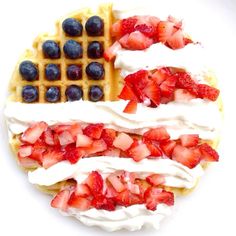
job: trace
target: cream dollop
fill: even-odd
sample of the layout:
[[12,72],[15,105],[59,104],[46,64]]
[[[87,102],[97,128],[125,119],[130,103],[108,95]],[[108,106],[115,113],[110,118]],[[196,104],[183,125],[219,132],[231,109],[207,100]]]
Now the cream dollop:
[[219,131],[221,124],[221,116],[218,107],[216,103],[200,99],[195,99],[187,102],[171,102],[167,104],[162,104],[156,108],[151,108],[147,107],[142,104],[138,104],[137,112],[134,114],[129,114],[122,112],[128,102],[122,100],[114,102],[98,102],[80,101],[51,104],[28,104],[16,102],[8,102],[4,112],[7,122],[9,130],[11,135],[15,134],[19,134],[23,132],[34,122],[44,121],[51,125],[58,123],[72,122],[75,121],[86,124],[91,123],[103,123],[106,127],[115,129],[118,131],[133,133],[138,134],[142,134],[151,128],[154,128],[160,126],[165,126],[173,139],[177,138],[182,134],[199,134],[202,139],[214,139],[219,135]]

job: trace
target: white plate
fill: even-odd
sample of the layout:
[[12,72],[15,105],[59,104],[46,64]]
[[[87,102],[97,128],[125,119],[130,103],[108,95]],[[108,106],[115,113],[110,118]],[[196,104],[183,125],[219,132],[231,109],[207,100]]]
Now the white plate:
[[[236,31],[234,27],[236,7],[236,2],[232,0],[204,1],[176,1],[161,1],[170,9],[170,13],[176,10],[181,13],[189,29],[193,29],[208,48],[213,57],[212,62],[216,69],[225,105],[225,128],[222,136],[223,140],[220,147],[221,160],[219,164],[215,164],[210,167],[193,194],[177,200],[172,216],[164,221],[159,232],[152,230],[144,230],[132,234],[139,235],[157,235],[162,236],[171,235],[192,236],[207,235],[236,235],[235,219],[236,205],[235,190],[236,170],[235,143],[236,121],[234,112],[236,107],[235,44]],[[27,182],[26,176],[17,166],[8,146],[5,123],[1,118],[0,146],[0,179],[1,183],[0,200],[0,235],[41,235],[68,235],[72,236],[83,235],[93,235],[100,236],[111,235],[97,228],[87,228],[75,220],[61,216],[58,212],[49,206],[50,197],[43,194]],[[54,21],[61,16],[73,10],[80,8],[85,1],[73,0],[44,1],[26,0],[17,1],[9,0],[0,2],[0,26],[1,33],[0,48],[0,77],[1,83],[0,90],[1,115],[7,93],[7,85],[16,61],[25,48],[30,47],[33,39],[38,33],[52,30]],[[113,235],[130,235],[125,231],[113,233]]]

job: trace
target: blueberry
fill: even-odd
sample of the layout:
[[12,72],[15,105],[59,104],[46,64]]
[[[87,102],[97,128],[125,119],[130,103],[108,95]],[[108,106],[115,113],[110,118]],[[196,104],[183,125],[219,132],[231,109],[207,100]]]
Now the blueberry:
[[55,59],[60,58],[60,48],[58,44],[54,41],[50,40],[48,40],[44,42],[42,47],[43,49],[44,56],[47,58]]
[[62,24],[62,27],[65,33],[71,36],[80,36],[82,35],[83,27],[82,25],[77,19],[73,18],[68,18],[64,20]]
[[73,40],[68,40],[65,44],[63,48],[65,54],[67,58],[74,59],[81,58],[83,53],[83,50],[81,44],[80,45],[77,41]]
[[67,69],[67,77],[71,80],[78,80],[82,78],[82,70],[81,66],[74,65],[70,65]]
[[104,48],[103,50],[103,45],[97,41],[95,41],[91,42],[88,46],[87,53],[88,53],[88,57],[93,58],[101,58],[103,56]]
[[29,103],[34,102],[37,100],[38,100],[38,89],[36,87],[29,85],[27,85],[23,87],[22,92],[22,97],[24,101],[25,102]]
[[95,80],[99,80],[103,78],[104,76],[105,71],[104,70],[103,65],[97,62],[91,62],[91,63],[87,65],[86,69],[86,73],[88,77]]
[[102,19],[98,16],[93,16],[89,18],[86,23],[85,26],[87,33],[90,36],[99,36],[103,35],[104,29],[104,23]]
[[48,64],[45,69],[45,74],[47,79],[50,81],[58,80],[60,77],[60,70],[58,66],[59,65],[53,64]]
[[68,101],[74,101],[79,100],[81,99],[83,95],[83,91],[82,91],[81,87],[80,87],[76,85],[71,85],[66,89],[65,93]]
[[49,87],[46,92],[46,96],[45,96],[47,101],[50,102],[57,102],[60,98],[60,91],[58,87],[52,86],[53,87]]
[[89,92],[89,99],[94,102],[96,102],[102,99],[102,98],[104,94],[103,93],[103,89],[102,91],[101,87],[97,86],[91,86]]
[[35,64],[34,64],[30,61],[24,61],[20,64],[19,69],[20,73],[23,78],[24,79],[28,81],[33,81],[37,79],[38,77],[38,70]]

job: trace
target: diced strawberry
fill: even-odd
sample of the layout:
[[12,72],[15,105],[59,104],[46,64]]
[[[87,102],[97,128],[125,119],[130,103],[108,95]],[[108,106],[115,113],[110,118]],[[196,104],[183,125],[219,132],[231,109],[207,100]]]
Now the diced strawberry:
[[20,146],[20,147],[18,151],[18,155],[21,157],[27,157],[31,155],[33,151],[33,150],[32,146],[28,145],[24,145]]
[[124,100],[130,100],[137,101],[138,103],[138,99],[137,97],[133,91],[129,86],[125,85],[124,86],[119,96],[117,97]]
[[149,156],[150,156],[151,153],[146,145],[147,144],[139,144],[138,146],[133,148],[129,149],[129,154],[136,162],[140,161]]
[[158,174],[154,174],[152,175],[151,175],[147,177],[146,176],[146,181],[152,185],[156,186],[161,185],[163,185],[165,182],[165,177],[162,175]]
[[149,159],[156,159],[158,157],[162,156],[162,152],[160,148],[156,145],[150,142],[145,142],[145,143],[147,146],[151,154],[150,155],[148,158]]
[[97,195],[97,197],[96,195],[92,201],[92,206],[93,206],[97,209],[101,209],[110,211],[114,211],[115,209],[115,202],[113,200],[102,195]]
[[185,134],[187,135],[182,135],[178,138],[180,138],[181,145],[185,147],[194,147],[198,145],[199,139],[199,135],[195,134]]
[[41,165],[43,157],[43,153],[48,149],[49,149],[44,142],[40,139],[38,140],[34,143],[32,153],[30,157],[32,159],[38,161]]
[[161,92],[159,87],[155,81],[152,81],[150,80],[142,91],[144,95],[145,94],[155,105],[156,106],[158,106],[160,104],[161,98]]
[[130,17],[126,19],[123,19],[121,22],[121,31],[122,35],[128,34],[133,32],[136,24],[137,22],[137,18],[135,17]]
[[44,122],[39,122],[37,123],[36,123],[32,125],[23,133],[21,137],[21,141],[26,142],[32,144],[34,144],[40,137],[47,128],[49,126]]
[[215,161],[219,161],[219,155],[209,144],[205,143],[200,145],[199,144],[199,149],[201,153],[201,159],[207,161],[213,162]]
[[129,85],[131,86],[134,85],[138,84],[138,86],[141,90],[142,89],[146,86],[148,80],[149,72],[146,70],[140,70],[136,72],[125,77],[125,82]]
[[69,131],[65,131],[61,132],[58,136],[59,140],[61,146],[67,145],[75,142],[73,137]]
[[128,182],[127,184],[127,188],[131,193],[139,195],[141,193],[140,190],[139,185]]
[[115,157],[119,157],[121,153],[121,151],[119,149],[115,148],[110,148],[106,150],[101,154],[105,156]]
[[80,124],[79,123],[76,123],[72,124],[69,130],[70,133],[74,139],[76,141],[78,133],[79,134],[83,134],[83,132]]
[[172,35],[173,34],[177,31],[175,27],[175,23],[174,23],[167,21],[160,21],[157,27],[158,37],[158,41],[161,42],[165,43]]
[[135,181],[135,185],[136,183],[139,187],[141,196],[142,196],[143,198],[144,194],[149,187],[151,187],[151,186],[146,180],[140,179],[136,179]]
[[156,31],[154,27],[152,25],[140,24],[138,25],[136,25],[135,28],[136,31],[140,31],[142,33],[146,36],[151,38],[155,35]]
[[171,36],[167,39],[167,43],[169,47],[175,50],[176,49],[180,49],[184,47],[185,45],[184,36],[182,30],[179,30],[176,32]]
[[174,23],[176,28],[179,29],[182,27],[182,21],[177,19],[177,18],[174,17],[170,15],[171,16],[168,16],[167,20],[170,22]]
[[167,131],[166,128],[162,127],[158,127],[158,128],[148,130],[150,131],[145,132],[143,136],[145,139],[157,141],[164,141],[169,139],[170,137],[170,136]]
[[185,45],[187,45],[191,43],[193,43],[193,42],[190,38],[184,37],[184,41]]
[[89,187],[91,191],[94,195],[101,194],[103,189],[103,180],[101,175],[96,171],[92,171],[87,178],[85,182],[86,182],[86,183]]
[[124,133],[120,133],[115,139],[113,143],[113,146],[122,150],[125,151],[128,149],[129,149],[133,142],[133,140],[129,135]]
[[51,127],[51,128],[55,133],[60,134],[62,132],[70,130],[71,126],[71,124],[57,124],[52,126]]
[[129,34],[127,34],[123,36],[118,40],[120,41],[118,41],[122,48],[127,48],[128,50],[129,46],[128,42],[129,36]]
[[100,140],[96,140],[93,142],[91,147],[86,148],[86,152],[89,154],[92,154],[105,151],[106,149],[107,151],[107,146],[104,140],[102,139],[98,139]]
[[212,101],[216,101],[219,95],[220,91],[218,89],[205,84],[198,84],[197,87],[198,93],[198,97],[204,99],[208,99]]
[[110,29],[111,33],[112,38],[113,37],[120,38],[122,35],[121,29],[121,25],[122,21],[120,20],[116,22],[111,26],[111,31]]
[[101,136],[104,126],[103,124],[91,124],[87,126],[86,126],[84,130],[83,131],[84,134],[94,139],[100,139],[101,137]]
[[87,197],[91,195],[90,189],[89,189],[88,185],[84,184],[77,184],[75,190],[75,195],[83,197]]
[[106,143],[108,147],[111,147],[112,146],[114,141],[116,137],[116,131],[112,129],[103,129],[101,136],[101,137]]
[[68,201],[70,197],[70,191],[68,190],[63,190],[60,192],[55,196],[51,202],[51,206],[54,208],[57,208],[63,211],[66,211],[68,207]]
[[83,149],[79,148],[76,148],[75,145],[69,145],[67,146],[66,146],[65,150],[66,150],[64,154],[64,159],[69,161],[72,165],[73,164],[77,163],[78,160],[86,155],[86,153]]
[[88,147],[92,145],[93,140],[89,137],[85,135],[81,134],[77,134],[76,147]]
[[53,134],[51,129],[49,127],[44,133],[44,139],[45,143],[51,146],[55,145]]
[[64,158],[63,153],[61,151],[53,150],[49,150],[47,151],[43,154],[42,163],[42,164],[44,168],[48,168],[57,163],[63,160]]
[[19,155],[18,154],[18,158],[20,166],[24,167],[25,168],[34,168],[32,169],[39,167],[40,167],[39,163],[37,163],[39,162],[32,159],[29,157],[22,157]]
[[122,182],[126,182],[126,183],[130,182],[131,183],[135,183],[135,181],[138,177],[137,173],[133,172],[123,171],[123,172],[120,176],[120,177],[122,181]]
[[179,102],[188,101],[189,101],[193,99],[197,97],[196,96],[184,89],[176,89],[174,92],[174,100]]
[[119,176],[114,175],[116,174],[112,174],[108,176],[108,180],[112,185],[115,190],[120,193],[121,192],[125,190],[125,186],[118,177]]
[[162,68],[161,68],[157,70],[151,75],[151,79],[155,81],[158,85],[160,85],[167,79],[172,76],[171,71],[170,72],[169,68],[164,67]]
[[121,45],[117,40],[113,45],[106,49],[103,55],[103,56],[106,61],[110,61],[115,58],[118,51],[123,47]]
[[198,155],[192,150],[188,148],[184,147],[180,145],[176,145],[173,151],[172,155],[172,159],[190,168],[190,169],[194,168],[198,163],[199,165],[200,160],[200,156]]
[[160,147],[164,153],[167,157],[171,157],[174,149],[176,145],[176,142],[172,140],[169,140],[169,141],[161,143],[160,146]]
[[137,102],[135,100],[131,100],[131,102],[130,100],[124,109],[123,112],[126,113],[131,114],[135,114],[137,110]]
[[117,192],[109,181],[106,181],[106,185],[105,196],[108,198],[114,198],[119,194]]
[[91,201],[87,198],[75,195],[75,193],[72,193],[68,202],[68,205],[71,207],[76,208],[82,211],[84,211],[90,209],[91,205]]
[[130,206],[135,204],[139,204],[143,203],[143,201],[139,195],[133,194],[128,190],[124,190],[124,191],[118,194],[115,198],[115,200],[118,205],[125,206],[125,207]]
[[175,90],[176,78],[175,76],[171,76],[161,83],[160,87],[161,93],[162,96],[167,97],[173,96],[174,90]]

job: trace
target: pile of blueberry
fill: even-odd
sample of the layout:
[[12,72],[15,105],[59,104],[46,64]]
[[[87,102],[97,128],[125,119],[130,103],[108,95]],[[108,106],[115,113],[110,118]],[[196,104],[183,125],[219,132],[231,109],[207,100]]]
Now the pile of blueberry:
[[[70,37],[78,37],[83,35],[83,25],[76,18],[68,18],[62,22],[62,27],[65,34]],[[74,60],[75,59],[83,58],[83,49],[80,43],[73,39],[68,39],[63,47],[63,52],[66,58]],[[104,33],[104,21],[98,16],[92,16],[87,21],[85,25],[86,32],[88,36],[102,36]],[[19,71],[23,79],[27,81],[33,81],[38,80],[39,72],[36,64],[30,61],[24,61],[20,64]],[[61,57],[61,50],[58,42],[52,40],[48,40],[43,43],[42,48],[43,54],[45,58],[53,59],[57,59]],[[86,67],[85,71],[89,79],[96,80],[100,80],[104,78],[105,71],[103,65],[98,62],[91,62]],[[98,41],[92,41],[88,43],[87,56],[92,59],[97,59],[103,57],[104,48],[102,43]],[[49,81],[61,80],[61,74],[60,65],[52,63],[45,65],[45,79]],[[28,103],[38,101],[39,93],[37,86],[27,85],[22,88],[22,97],[24,101]],[[68,101],[73,101],[81,99],[83,96],[83,90],[78,85],[71,85],[67,87],[65,94]],[[67,67],[66,75],[69,80],[78,80],[82,79],[82,65],[72,64]],[[46,87],[45,98],[48,102],[59,102],[61,96],[59,87],[54,86]],[[103,91],[101,87],[97,86],[91,86],[89,89],[89,99],[92,101],[98,101],[102,99],[103,95]]]

